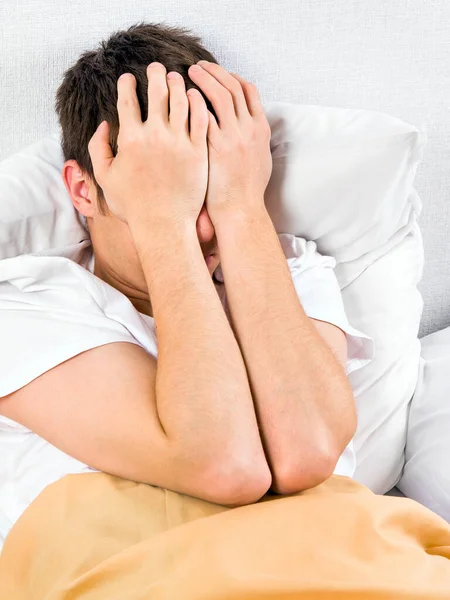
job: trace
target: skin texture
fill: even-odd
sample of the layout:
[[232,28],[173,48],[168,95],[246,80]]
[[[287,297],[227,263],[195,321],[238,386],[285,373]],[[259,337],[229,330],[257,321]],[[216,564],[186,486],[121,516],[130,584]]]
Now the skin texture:
[[[95,274],[125,294],[139,311],[154,317],[158,336],[158,362],[132,344],[113,344],[88,351],[63,363],[0,401],[0,412],[25,425],[64,451],[101,470],[233,506],[256,501],[272,486],[278,493],[290,493],[316,485],[330,476],[342,451],[355,432],[356,418],[353,397],[344,370],[347,352],[345,334],[335,326],[306,317],[298,299],[274,228],[264,206],[264,192],[271,174],[270,133],[256,87],[212,62],[195,71],[191,66],[189,74],[210,100],[218,117],[218,123],[197,91],[185,91],[183,78],[168,77],[162,64],[148,68],[149,117],[142,123],[132,74],[118,79],[119,151],[115,158],[108,143],[108,123],[102,122],[88,145],[96,178],[103,189],[111,216],[100,215],[94,185],[73,160],[65,163],[62,176],[76,209],[87,218],[95,253]],[[233,323],[228,323],[211,277],[221,259]],[[207,267],[203,256],[214,252],[214,258]],[[260,239],[265,239],[264,261],[260,251]],[[41,411],[35,411],[35,397],[39,398]],[[121,364],[120,374],[111,366]]]

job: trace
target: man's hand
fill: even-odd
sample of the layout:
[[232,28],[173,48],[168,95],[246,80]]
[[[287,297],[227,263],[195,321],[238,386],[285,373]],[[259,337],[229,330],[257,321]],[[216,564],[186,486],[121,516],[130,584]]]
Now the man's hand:
[[[115,158],[109,143],[109,125],[107,121],[102,121],[90,141],[88,147],[96,179],[103,190],[107,204],[114,216],[127,223],[135,219],[149,221],[174,219],[178,222],[192,221],[195,225],[205,199],[208,177],[207,135],[208,123],[208,111],[203,97],[196,89],[186,91],[183,77],[179,74],[166,73],[166,68],[160,63],[152,63],[147,67],[148,87],[148,119],[142,123],[140,107],[136,93],[136,79],[130,72],[120,76],[117,83],[118,95],[117,105],[119,120],[118,151]],[[190,133],[188,126],[188,114],[190,108]]]
[[272,170],[272,159],[270,151],[271,130],[265,115],[256,86],[229,72],[217,64],[202,60],[196,64],[202,68],[198,71],[191,67],[189,71],[189,76],[208,98],[213,106],[219,121],[208,110],[209,124],[208,133],[209,175],[206,203],[208,213],[213,222],[220,218],[224,210],[251,212],[264,207],[264,195]]

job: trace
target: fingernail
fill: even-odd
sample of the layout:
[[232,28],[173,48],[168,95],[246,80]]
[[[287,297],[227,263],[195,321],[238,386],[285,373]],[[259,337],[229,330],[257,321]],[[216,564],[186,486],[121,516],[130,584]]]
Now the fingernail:
[[168,79],[172,79],[181,78],[181,74],[173,71],[174,72],[169,72],[167,76]]
[[189,70],[196,72],[198,72],[202,70],[201,66],[200,66],[196,64],[194,65],[192,65]]
[[209,64],[209,61],[205,60],[201,60],[196,63],[200,65],[206,64]]

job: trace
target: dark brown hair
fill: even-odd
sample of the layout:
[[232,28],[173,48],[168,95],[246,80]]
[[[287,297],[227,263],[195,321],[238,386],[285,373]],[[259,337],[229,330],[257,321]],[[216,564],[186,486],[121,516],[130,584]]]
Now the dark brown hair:
[[[55,106],[61,129],[61,145],[65,161],[75,159],[82,171],[88,174],[96,186],[101,214],[106,215],[110,214],[101,188],[95,179],[92,164],[88,150],[89,141],[102,120],[108,120],[110,128],[110,143],[115,156],[117,152],[117,141],[119,125],[117,109],[117,79],[123,72],[131,72],[137,79],[136,92],[140,105],[143,122],[147,119],[148,104],[147,99],[148,80],[146,71],[149,64],[155,60],[165,65],[167,72],[177,71],[184,77],[186,90],[192,87],[199,89],[188,76],[188,68],[200,60],[206,60],[217,63],[213,55],[203,47],[199,38],[186,28],[171,26],[161,23],[156,24],[141,22],[131,26],[127,29],[113,32],[107,40],[103,40],[97,49],[84,52],[73,66],[64,73],[63,80],[57,91]],[[213,107],[203,93],[199,90],[205,99],[208,109],[216,116]]]

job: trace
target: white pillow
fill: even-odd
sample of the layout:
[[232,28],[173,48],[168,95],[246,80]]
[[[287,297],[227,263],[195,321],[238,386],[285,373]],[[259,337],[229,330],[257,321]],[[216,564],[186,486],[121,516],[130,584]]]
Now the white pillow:
[[306,106],[277,102],[268,104],[265,111],[272,129],[271,146],[273,170],[265,195],[266,206],[278,232],[286,232],[316,241],[319,251],[334,256],[338,265],[352,261],[351,269],[339,268],[341,284],[345,285],[391,246],[407,234],[421,209],[421,203],[412,187],[417,167],[422,158],[426,137],[424,133],[398,119],[380,112],[316,106]]
[[[404,452],[410,401],[417,383],[420,355],[420,344],[418,333],[423,306],[423,301],[417,285],[422,275],[424,255],[421,233],[418,224],[414,223],[412,229],[403,239],[370,265],[355,279],[341,290],[345,307],[349,307],[347,314],[351,324],[374,339],[375,357],[366,367],[349,375],[358,410],[358,428],[354,443],[357,465],[354,478],[377,493],[385,493],[398,483],[404,464]],[[351,262],[345,266],[351,272]]]
[[[412,186],[416,170],[422,156],[426,137],[418,129],[390,116],[378,112],[273,102],[264,107],[272,132],[271,144],[273,171],[265,196],[266,205],[278,233],[289,233],[316,242],[320,253],[333,256],[337,262],[335,270],[350,323],[374,339],[376,357],[370,364],[350,375],[358,408],[359,426],[355,441],[358,465],[357,478],[378,492],[385,492],[395,484],[401,473],[407,406],[416,384],[419,355],[417,335],[422,306],[416,285],[422,273],[423,250],[416,220],[422,205]],[[0,258],[76,243],[88,236],[83,217],[77,216],[61,178],[63,160],[57,133],[8,158],[0,164]]]
[[398,486],[405,495],[423,504],[450,522],[450,360],[450,326],[440,331],[435,332],[421,339],[421,354],[418,383],[412,401],[409,415],[406,451],[406,464]]
[[61,172],[64,162],[58,132],[31,145],[0,162],[0,259],[6,258],[77,243],[82,240],[89,238],[84,219],[74,208],[63,181]]

